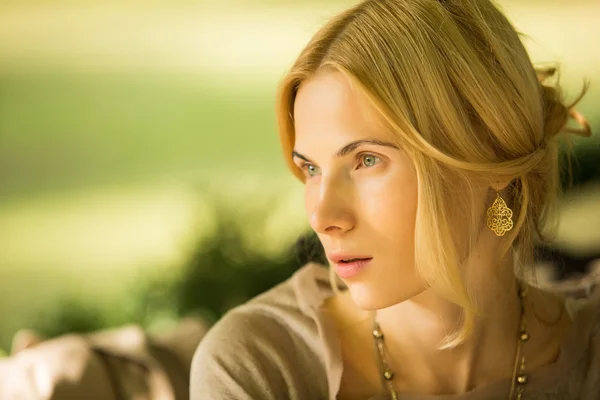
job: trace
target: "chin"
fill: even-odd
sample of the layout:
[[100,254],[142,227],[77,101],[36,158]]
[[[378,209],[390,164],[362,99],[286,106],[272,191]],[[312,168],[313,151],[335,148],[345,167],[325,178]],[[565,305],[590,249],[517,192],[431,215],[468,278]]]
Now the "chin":
[[[412,290],[408,290],[404,287],[400,289],[396,287],[385,288],[384,285],[364,282],[346,282],[348,289],[354,303],[360,308],[367,311],[374,311],[390,307],[401,303],[412,298],[422,292],[424,288],[419,287]],[[385,283],[389,286],[389,280]]]

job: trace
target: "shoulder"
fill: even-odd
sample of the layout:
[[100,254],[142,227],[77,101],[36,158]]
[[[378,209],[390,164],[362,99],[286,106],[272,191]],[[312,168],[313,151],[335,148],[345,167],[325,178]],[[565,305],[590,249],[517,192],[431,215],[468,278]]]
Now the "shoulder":
[[288,280],[225,314],[208,332],[199,344],[193,359],[191,373],[191,399],[207,398],[220,399],[232,398],[249,399],[321,398],[320,393],[327,393],[327,383],[317,307],[329,296],[328,289],[319,285],[328,272],[318,265],[308,264],[299,270]]

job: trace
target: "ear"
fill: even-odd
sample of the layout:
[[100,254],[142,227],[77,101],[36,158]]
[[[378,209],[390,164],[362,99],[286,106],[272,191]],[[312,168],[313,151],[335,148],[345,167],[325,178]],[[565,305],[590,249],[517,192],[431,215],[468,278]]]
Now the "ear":
[[509,186],[512,181],[512,180],[508,181],[497,181],[490,184],[490,187],[496,191],[501,191],[505,189]]

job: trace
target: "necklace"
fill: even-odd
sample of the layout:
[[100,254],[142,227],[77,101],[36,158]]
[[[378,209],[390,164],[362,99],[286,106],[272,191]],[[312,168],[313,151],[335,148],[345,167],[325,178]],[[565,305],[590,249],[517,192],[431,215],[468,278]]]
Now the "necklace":
[[[519,332],[517,340],[517,347],[515,353],[514,364],[508,400],[522,400],[524,388],[528,381],[528,377],[526,371],[525,357],[522,353],[522,344],[529,339],[529,335],[526,329],[526,322],[524,308],[524,298],[526,295],[526,290],[518,285],[518,294],[520,305],[520,315]],[[375,317],[372,334],[375,340],[379,360],[382,373],[383,382],[392,400],[399,400],[392,381],[394,377],[394,373],[390,368],[387,361],[384,350],[384,336]]]

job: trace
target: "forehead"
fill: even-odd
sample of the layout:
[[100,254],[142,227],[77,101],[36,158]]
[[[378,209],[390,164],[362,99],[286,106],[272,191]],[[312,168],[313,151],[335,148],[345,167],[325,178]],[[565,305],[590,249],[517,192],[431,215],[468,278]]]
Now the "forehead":
[[316,137],[322,140],[334,137],[350,137],[355,138],[365,136],[376,137],[378,121],[375,111],[368,103],[366,97],[353,87],[350,81],[343,73],[327,71],[318,73],[300,85],[294,104],[294,120],[297,144]]

